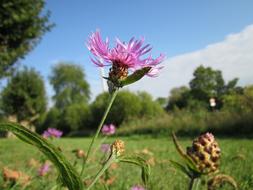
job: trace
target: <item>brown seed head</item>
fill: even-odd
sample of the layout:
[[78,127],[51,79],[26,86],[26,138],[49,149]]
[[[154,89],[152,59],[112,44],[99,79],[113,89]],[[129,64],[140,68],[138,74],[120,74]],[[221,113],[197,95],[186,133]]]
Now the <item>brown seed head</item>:
[[187,153],[192,159],[197,166],[200,171],[203,172],[208,173],[216,171],[218,168],[221,152],[217,142],[216,142],[214,137],[211,133],[207,133],[200,136],[193,141],[193,143],[191,147],[187,147]]

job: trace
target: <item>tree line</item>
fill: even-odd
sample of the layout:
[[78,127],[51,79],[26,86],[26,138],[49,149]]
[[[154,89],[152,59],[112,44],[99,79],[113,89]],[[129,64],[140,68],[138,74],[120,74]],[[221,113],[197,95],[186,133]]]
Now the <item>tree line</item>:
[[[85,74],[81,66],[69,63],[59,63],[53,67],[49,80],[55,92],[52,98],[53,103],[52,107],[47,108],[48,100],[46,96],[45,86],[42,76],[36,71],[34,69],[24,68],[15,72],[12,77],[10,77],[6,86],[1,93],[1,102],[0,106],[2,115],[2,118],[14,118],[19,122],[26,121],[33,125],[37,126],[37,130],[41,131],[49,127],[59,128],[66,133],[77,130],[91,129],[97,125],[103,113],[109,99],[109,93],[106,92],[98,95],[94,101],[90,103],[90,87],[85,78]],[[154,116],[163,113],[163,109],[158,102],[154,101],[151,95],[146,92],[141,92],[135,93],[123,90],[119,93],[117,98],[108,117],[107,122],[113,123],[118,125],[134,117]]]
[[[15,72],[9,79],[7,84],[1,92],[0,105],[2,119],[14,119],[18,122],[26,121],[28,124],[36,126],[36,130],[40,132],[49,127],[53,127],[63,130],[65,134],[76,131],[83,131],[87,133],[98,125],[98,122],[102,116],[109,99],[109,94],[106,92],[99,94],[94,101],[90,102],[90,86],[85,77],[85,73],[81,66],[70,63],[59,63],[53,67],[49,80],[54,90],[54,95],[52,98],[52,106],[48,108],[48,97],[47,97],[43,78],[38,72],[31,68],[24,68]],[[166,99],[161,97],[154,100],[151,95],[146,92],[139,92],[135,93],[124,90],[120,91],[105,123],[113,123],[118,126],[125,122],[135,119],[155,117],[161,117],[165,114],[169,114],[181,109],[193,111],[199,110],[216,111],[223,109],[242,111],[247,109],[251,110],[253,95],[253,87],[244,87],[237,86],[238,78],[225,83],[221,71],[213,69],[209,67],[200,66],[193,72],[193,78],[189,83],[189,87],[185,86],[172,89],[169,96]],[[211,107],[209,101],[212,97],[216,102],[215,107]]]

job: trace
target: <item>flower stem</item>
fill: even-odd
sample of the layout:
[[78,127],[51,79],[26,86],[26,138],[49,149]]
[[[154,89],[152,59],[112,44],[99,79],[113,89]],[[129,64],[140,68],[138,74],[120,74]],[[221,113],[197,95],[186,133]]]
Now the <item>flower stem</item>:
[[109,159],[100,170],[97,174],[92,182],[88,187],[87,190],[89,190],[97,181],[103,174],[106,170],[107,169],[109,168],[111,164],[116,160],[112,158],[114,157],[112,157],[110,158]]
[[112,105],[117,94],[118,90],[116,90],[112,93],[111,98],[102,118],[95,134],[93,137],[88,149],[87,154],[84,160],[83,161],[82,169],[80,175],[81,176],[83,175],[84,169],[86,164],[91,151],[94,143],[97,138],[102,127],[107,116]]
[[93,157],[100,147],[100,145],[104,143],[107,138],[107,136],[106,136],[104,137],[103,138],[103,139],[99,141],[99,142],[95,149],[94,150],[93,154],[90,156]]
[[190,180],[189,188],[187,189],[192,190],[193,190],[194,182],[195,182],[195,178],[193,176]]

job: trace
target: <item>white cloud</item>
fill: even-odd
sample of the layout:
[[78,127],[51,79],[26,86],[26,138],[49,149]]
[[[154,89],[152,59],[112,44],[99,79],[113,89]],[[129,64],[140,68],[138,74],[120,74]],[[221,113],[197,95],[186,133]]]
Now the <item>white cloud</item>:
[[159,77],[155,78],[150,78],[146,77],[131,86],[130,89],[135,91],[140,90],[144,90],[149,92],[155,97],[163,96],[164,97],[168,96],[170,89],[182,85],[187,85],[192,78],[192,74],[196,67],[201,64],[205,66],[211,66],[212,68],[222,70],[225,80],[230,80],[236,77],[239,77],[239,84],[242,85],[253,84],[253,25],[249,25],[242,31],[238,33],[229,35],[222,41],[218,43],[211,44],[202,49],[192,52],[176,56],[171,58],[164,61],[165,68],[163,69]]

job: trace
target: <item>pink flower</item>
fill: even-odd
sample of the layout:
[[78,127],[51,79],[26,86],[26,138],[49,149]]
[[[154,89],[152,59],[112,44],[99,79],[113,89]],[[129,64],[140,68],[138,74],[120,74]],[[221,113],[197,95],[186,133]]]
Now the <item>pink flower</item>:
[[45,163],[39,168],[38,173],[39,176],[44,176],[50,171],[50,167],[49,163],[45,162],[47,163]]
[[110,146],[112,145],[108,144],[101,144],[100,150],[104,153],[108,153],[110,150]]
[[113,135],[115,133],[116,127],[112,124],[108,124],[110,125],[105,125],[101,128],[103,129],[101,130],[104,135]]
[[130,189],[133,190],[145,190],[145,188],[139,185],[135,185],[137,186],[134,186]]
[[42,136],[45,138],[53,137],[58,138],[60,138],[63,134],[63,132],[54,128],[48,128],[47,130],[43,132]]
[[[117,79],[122,79],[122,76],[126,78],[129,68],[133,72],[137,70],[141,69],[145,67],[152,67],[147,74],[149,76],[157,76],[158,72],[162,67],[157,65],[163,61],[165,56],[162,54],[155,59],[150,55],[144,58],[141,57],[148,53],[152,50],[149,44],[143,46],[144,38],[139,39],[141,40],[136,40],[132,37],[128,43],[123,42],[116,38],[116,44],[114,48],[109,49],[109,41],[107,37],[105,41],[102,40],[99,30],[94,33],[92,33],[87,42],[87,46],[89,50],[95,57],[90,59],[95,64],[100,67],[112,65],[112,68],[110,73],[110,77],[116,74],[112,72],[121,72],[119,77],[117,74]],[[103,63],[104,60],[107,64]]]

